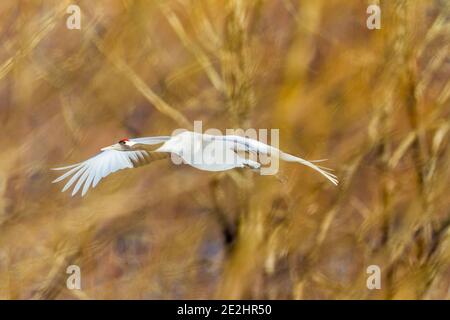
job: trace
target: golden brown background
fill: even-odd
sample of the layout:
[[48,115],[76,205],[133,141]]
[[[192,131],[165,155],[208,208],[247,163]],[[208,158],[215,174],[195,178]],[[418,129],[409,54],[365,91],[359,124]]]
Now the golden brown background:
[[[97,1],[28,1],[6,0],[0,1],[0,122],[2,128],[0,158],[0,299],[118,299],[223,298],[293,299],[449,299],[450,276],[450,151],[449,144],[450,6],[448,0],[380,1],[382,30],[370,30],[366,28],[367,6],[377,1],[321,0],[202,1],[186,0],[160,1],[107,0]],[[280,148],[308,159],[330,158],[326,165],[335,169],[341,183],[337,189],[314,171],[297,164],[282,164],[280,176],[259,176],[250,171],[237,170],[224,174],[205,172],[160,161],[143,168],[122,171],[106,178],[83,198],[60,192],[62,184],[50,184],[57,175],[50,168],[82,161],[121,138],[170,134],[174,129],[191,127],[194,120],[202,120],[205,128],[280,128]],[[66,267],[74,263],[81,267],[82,291],[66,289]],[[382,290],[366,289],[367,266],[377,263],[382,271]],[[75,3],[81,7],[81,30],[66,29],[67,5]]]

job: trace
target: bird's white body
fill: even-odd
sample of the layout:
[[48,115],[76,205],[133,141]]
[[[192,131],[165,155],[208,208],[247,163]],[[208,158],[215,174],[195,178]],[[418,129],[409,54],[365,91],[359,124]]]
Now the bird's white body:
[[235,168],[243,168],[247,166],[257,170],[260,166],[259,163],[240,156],[236,153],[236,143],[232,141],[228,141],[221,136],[217,136],[186,131],[173,137],[156,150],[156,152],[165,152],[173,154],[181,158],[187,164],[198,169],[208,171],[223,171]]
[[[172,136],[167,136],[124,139],[111,146],[103,148],[99,154],[81,163],[61,168],[57,168],[53,170],[69,170],[52,182],[58,182],[66,178],[71,177],[62,190],[65,191],[76,182],[75,186],[72,192],[72,197],[82,188],[82,197],[90,187],[95,187],[101,179],[112,173],[125,168],[133,168],[153,160],[153,155],[164,153],[174,155],[185,163],[200,170],[211,171],[223,171],[235,168],[243,168],[247,167],[258,171],[261,167],[261,163],[241,155],[247,153],[267,155],[291,162],[297,162],[316,170],[334,184],[338,184],[337,177],[325,170],[329,169],[320,167],[307,160],[285,153],[274,147],[253,139],[234,135],[211,135],[188,131]],[[148,146],[163,144],[158,148],[149,151]]]

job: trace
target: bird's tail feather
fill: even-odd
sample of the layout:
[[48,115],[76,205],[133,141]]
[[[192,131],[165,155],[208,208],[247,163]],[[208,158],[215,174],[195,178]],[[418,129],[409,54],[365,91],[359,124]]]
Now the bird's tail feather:
[[320,162],[325,160],[323,160],[307,161],[307,160],[288,154],[289,153],[280,152],[280,158],[283,160],[290,162],[296,162],[304,165],[309,167],[318,172],[328,179],[331,182],[335,185],[338,185],[338,181],[337,176],[327,171],[332,171],[332,169],[315,165],[313,162]]

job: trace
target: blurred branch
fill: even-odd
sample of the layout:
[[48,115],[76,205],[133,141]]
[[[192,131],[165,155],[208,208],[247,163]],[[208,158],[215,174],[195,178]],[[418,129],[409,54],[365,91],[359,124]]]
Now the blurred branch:
[[11,71],[14,66],[16,62],[30,54],[34,49],[53,29],[58,21],[65,12],[68,1],[61,1],[55,10],[55,12],[45,17],[39,24],[39,26],[42,26],[33,36],[28,43],[27,43],[13,56],[8,59],[2,64],[0,66],[0,80],[4,77]]
[[147,85],[120,57],[111,53],[102,40],[101,40],[93,32],[90,36],[93,42],[101,53],[103,53],[107,58],[136,88],[158,111],[172,119],[183,128],[189,129],[193,126],[182,113],[172,107],[161,98],[152,90]]
[[165,15],[168,21],[179,38],[183,44],[195,57],[207,75],[211,82],[218,91],[224,92],[224,85],[219,75],[214,68],[212,63],[206,53],[190,39],[183,27],[180,21],[176,15],[168,5],[160,6]]

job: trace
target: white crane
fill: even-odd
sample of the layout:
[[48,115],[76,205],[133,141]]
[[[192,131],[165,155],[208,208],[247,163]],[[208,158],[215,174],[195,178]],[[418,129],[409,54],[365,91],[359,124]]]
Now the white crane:
[[[326,171],[331,169],[318,166],[311,162],[284,152],[274,147],[250,138],[233,135],[209,135],[189,131],[185,131],[173,136],[163,136],[123,139],[113,145],[101,149],[101,152],[86,161],[65,167],[56,168],[52,170],[69,170],[52,182],[56,183],[70,177],[62,190],[62,193],[75,184],[72,193],[72,197],[82,188],[81,196],[84,196],[90,187],[95,188],[101,179],[118,170],[137,167],[158,159],[166,158],[171,155],[196,168],[207,171],[223,171],[235,168],[243,168],[247,167],[257,171],[261,169],[261,163],[245,157],[244,153],[248,153],[272,156],[285,161],[296,162],[308,166],[323,175],[336,186],[338,181],[336,176]],[[153,146],[163,144],[158,149]]]

